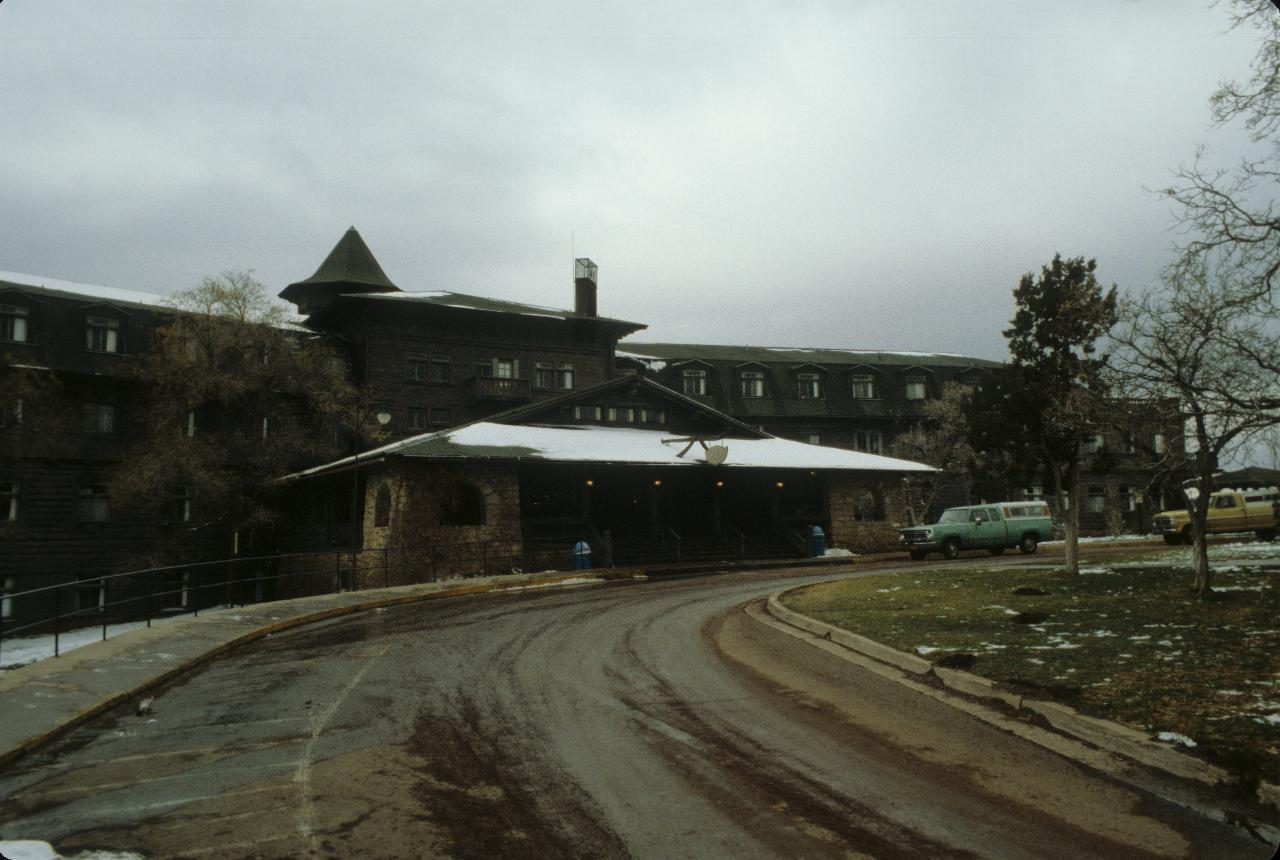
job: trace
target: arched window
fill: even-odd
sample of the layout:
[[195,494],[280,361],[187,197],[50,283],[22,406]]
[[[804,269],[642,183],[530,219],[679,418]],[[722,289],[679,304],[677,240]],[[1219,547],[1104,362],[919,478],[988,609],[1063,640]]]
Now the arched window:
[[374,527],[389,527],[391,503],[391,493],[387,484],[383,483],[378,486],[375,497],[374,516]]
[[482,495],[474,485],[463,481],[454,481],[448,487],[441,501],[441,518],[443,524],[457,526],[483,525],[485,521],[485,505]]

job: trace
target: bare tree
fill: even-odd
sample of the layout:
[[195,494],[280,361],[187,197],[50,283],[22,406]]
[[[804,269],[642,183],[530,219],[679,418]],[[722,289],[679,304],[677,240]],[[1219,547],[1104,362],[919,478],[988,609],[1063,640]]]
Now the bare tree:
[[1211,275],[1203,265],[1182,265],[1172,272],[1162,289],[1148,290],[1121,303],[1120,320],[1112,334],[1111,383],[1126,396],[1147,403],[1151,408],[1163,404],[1167,419],[1185,426],[1190,437],[1185,466],[1193,472],[1197,494],[1189,507],[1193,537],[1196,592],[1204,596],[1212,591],[1212,572],[1208,563],[1205,529],[1213,477],[1224,457],[1252,434],[1280,421],[1275,367],[1280,366],[1280,351],[1265,314],[1260,314],[1256,283],[1233,266],[1218,269]]
[[200,514],[190,526],[253,530],[270,524],[276,516],[270,491],[274,479],[298,467],[336,455],[347,447],[353,415],[357,413],[357,396],[341,357],[313,334],[287,324],[286,311],[268,298],[263,287],[247,273],[229,271],[173,298],[177,312],[157,330],[154,348],[140,359],[135,371],[147,404],[140,437],[112,476],[112,493],[125,498],[189,501]]

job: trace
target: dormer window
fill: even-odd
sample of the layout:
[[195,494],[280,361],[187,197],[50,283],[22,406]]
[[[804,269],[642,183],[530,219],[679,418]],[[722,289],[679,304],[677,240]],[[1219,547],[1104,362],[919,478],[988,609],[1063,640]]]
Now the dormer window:
[[12,342],[25,343],[29,341],[29,328],[28,324],[29,312],[26,307],[9,305],[0,305],[0,340]]
[[705,396],[707,392],[707,372],[703,369],[684,369],[682,373],[683,393],[687,396]]
[[818,399],[822,396],[821,383],[821,374],[814,372],[801,372],[796,375],[797,398],[802,399]]
[[86,350],[103,353],[120,353],[119,320],[107,317],[89,316],[86,319]]
[[851,376],[851,393],[853,398],[858,400],[875,399],[877,396],[874,377],[869,374],[859,374]]
[[928,386],[926,377],[922,375],[913,375],[905,377],[904,392],[905,400],[924,400],[928,398]]
[[763,398],[765,393],[764,372],[756,370],[740,371],[740,393],[743,398]]

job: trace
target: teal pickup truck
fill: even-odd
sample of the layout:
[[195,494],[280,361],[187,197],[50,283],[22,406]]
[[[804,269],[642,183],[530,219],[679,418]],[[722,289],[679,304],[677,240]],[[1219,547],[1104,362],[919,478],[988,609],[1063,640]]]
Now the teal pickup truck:
[[945,558],[955,559],[963,549],[986,549],[993,555],[999,555],[1008,548],[1017,547],[1024,555],[1036,552],[1039,542],[1053,538],[1053,523],[1048,505],[1043,502],[999,502],[987,504],[952,508],[944,511],[936,524],[906,528],[900,531],[900,540],[913,559],[921,560],[930,552],[940,552]]

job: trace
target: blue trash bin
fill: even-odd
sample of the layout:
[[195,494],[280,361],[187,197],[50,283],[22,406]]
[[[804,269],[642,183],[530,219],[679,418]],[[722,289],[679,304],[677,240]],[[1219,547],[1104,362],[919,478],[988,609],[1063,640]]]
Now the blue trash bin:
[[591,569],[592,565],[592,551],[590,546],[586,541],[580,540],[574,545],[573,552],[573,561],[575,570]]
[[812,557],[821,557],[825,555],[826,549],[826,538],[823,530],[819,525],[814,525],[811,530],[810,537],[810,545]]

